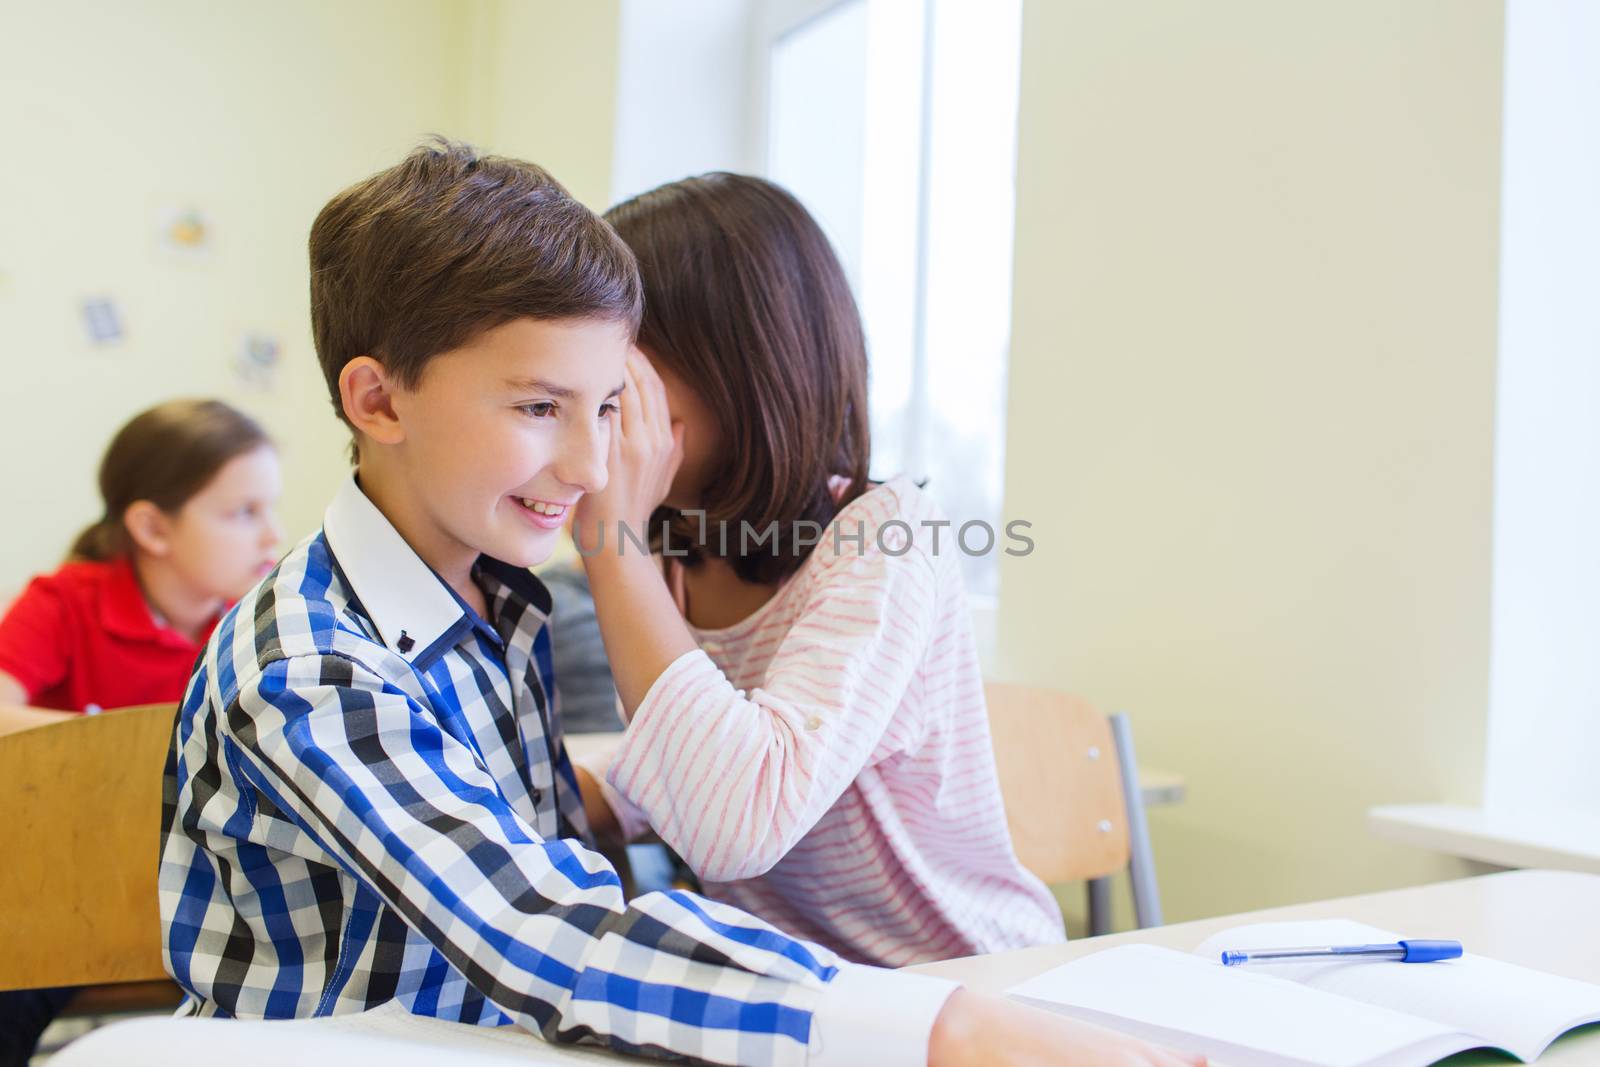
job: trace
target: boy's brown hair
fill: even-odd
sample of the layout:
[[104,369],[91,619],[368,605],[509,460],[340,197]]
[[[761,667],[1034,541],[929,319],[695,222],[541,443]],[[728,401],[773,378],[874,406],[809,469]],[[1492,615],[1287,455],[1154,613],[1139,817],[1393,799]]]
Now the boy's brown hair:
[[540,319],[593,318],[623,322],[636,331],[640,316],[641,290],[633,255],[602,220],[574,198],[541,167],[521,160],[481,155],[466,145],[435,137],[398,164],[338,193],[319,213],[309,234],[311,315],[314,343],[336,413],[344,419],[338,380],[348,361],[366,354],[378,360],[403,388],[414,388],[431,358],[467,343],[483,331],[521,317]]
[[[724,461],[704,492],[706,543],[696,545],[701,523],[677,515],[670,530],[674,546],[692,545],[687,562],[724,551],[720,523],[727,523],[727,559],[745,581],[771,583],[792,575],[808,557],[815,530],[795,538],[796,521],[826,527],[843,505],[867,489],[870,447],[865,346],[860,317],[842,267],[821,228],[792,194],[760,178],[717,172],[668,184],[612,208],[605,217],[634,252],[643,281],[646,303],[637,343],[655,360],[662,362],[702,398],[719,423]],[[742,552],[741,524],[748,521],[758,539],[776,523],[777,538]],[[828,490],[831,475],[847,478],[850,487],[838,502]]]

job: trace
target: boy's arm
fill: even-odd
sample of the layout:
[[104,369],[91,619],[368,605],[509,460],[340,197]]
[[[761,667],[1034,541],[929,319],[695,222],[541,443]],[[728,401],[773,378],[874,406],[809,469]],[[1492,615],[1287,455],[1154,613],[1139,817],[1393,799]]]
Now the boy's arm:
[[596,776],[582,763],[575,760],[573,766],[579,785],[589,829],[599,841],[621,843],[625,841],[620,823]]
[[433,715],[371,671],[343,657],[323,655],[271,663],[226,712],[223,730],[243,749],[238,773],[305,828],[349,872],[369,886],[482,993],[523,1026],[558,1041],[595,1037],[616,1049],[726,1063],[818,1064],[887,1033],[900,1051],[877,1065],[924,1063],[932,1025],[953,988],[945,983],[841,963],[819,947],[791,939],[739,911],[683,893],[652,894],[624,903],[616,876],[600,857],[573,840],[544,841],[509,807],[471,750],[440,729]]

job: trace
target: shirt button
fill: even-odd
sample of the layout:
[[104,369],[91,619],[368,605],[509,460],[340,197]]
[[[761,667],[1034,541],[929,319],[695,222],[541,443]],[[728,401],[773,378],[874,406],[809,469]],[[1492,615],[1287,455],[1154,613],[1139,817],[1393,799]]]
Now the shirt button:
[[819,717],[813,716],[806,722],[806,729],[811,732],[816,732],[822,725],[822,721]]
[[541,789],[534,787],[531,792],[531,798],[536,805],[542,802],[543,793]]

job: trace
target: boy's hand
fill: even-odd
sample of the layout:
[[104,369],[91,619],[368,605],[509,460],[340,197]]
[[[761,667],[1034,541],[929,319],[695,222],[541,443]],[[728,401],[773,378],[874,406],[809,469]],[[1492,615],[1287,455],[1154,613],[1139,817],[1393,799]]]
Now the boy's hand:
[[619,524],[626,523],[642,542],[649,517],[666,497],[682,459],[683,425],[672,421],[662,381],[640,351],[636,348],[629,353],[625,375],[626,387],[620,399],[620,412],[612,427],[607,485],[601,492],[586,494],[577,505],[573,535],[580,548],[593,547],[599,527],[607,528],[605,545],[608,553],[621,543]]
[[959,990],[952,995],[937,1018],[929,1042],[928,1067],[1205,1067],[1205,1056],[1171,1051],[1095,1026],[1034,1009],[1005,999]]
[[574,761],[573,766],[577,778],[589,828],[597,841],[604,843],[623,844],[620,823],[606,800],[598,783],[587,767]]

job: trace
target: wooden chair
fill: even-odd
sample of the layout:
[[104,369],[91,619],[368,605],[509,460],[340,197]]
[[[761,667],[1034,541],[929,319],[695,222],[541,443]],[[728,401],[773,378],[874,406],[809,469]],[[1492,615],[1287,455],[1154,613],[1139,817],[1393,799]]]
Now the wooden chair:
[[94,1015],[174,1008],[182,994],[166,974],[161,955],[157,878],[163,766],[176,715],[171,704],[127,709],[36,727],[0,738],[0,990],[83,985],[64,1015]]
[[1047,883],[1087,881],[1090,934],[1111,932],[1111,876],[1126,868],[1130,875],[1138,927],[1162,924],[1154,863],[1151,852],[1130,727],[1126,715],[1105,716],[1081,697],[1043,688],[991,682],[985,688],[998,772],[1014,846],[1021,863]]

